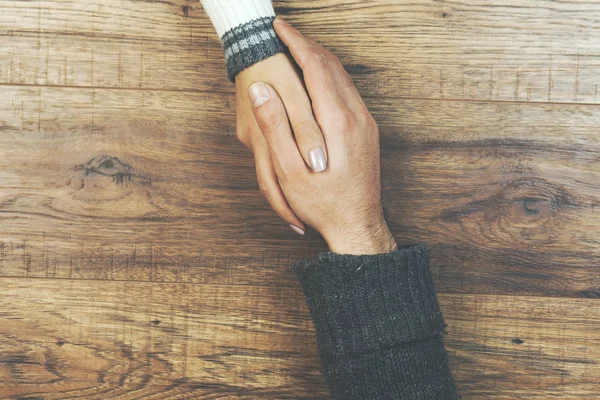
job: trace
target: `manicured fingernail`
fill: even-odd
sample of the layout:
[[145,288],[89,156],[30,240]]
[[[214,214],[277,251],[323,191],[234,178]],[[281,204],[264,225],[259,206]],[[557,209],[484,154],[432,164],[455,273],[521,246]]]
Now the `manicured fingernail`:
[[269,100],[270,96],[268,89],[264,83],[260,82],[256,82],[249,86],[248,92],[249,90],[249,96],[252,102],[254,107],[258,107],[265,103]]
[[313,149],[309,151],[309,163],[314,172],[321,172],[325,170],[327,166],[327,162],[326,159],[325,154],[322,148],[318,147]]
[[300,235],[304,235],[305,233],[305,231],[294,225],[290,224],[290,228],[296,232],[296,233]]

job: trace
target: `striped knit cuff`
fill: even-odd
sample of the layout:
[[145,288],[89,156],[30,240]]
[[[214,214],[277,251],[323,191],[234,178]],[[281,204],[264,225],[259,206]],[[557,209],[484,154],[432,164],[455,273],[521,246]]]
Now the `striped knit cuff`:
[[224,51],[227,70],[229,80],[233,82],[238,73],[256,63],[281,52],[285,52],[285,46],[277,36],[272,26],[274,17],[263,17],[236,27],[226,32],[221,39]]
[[283,44],[276,35],[272,25],[275,15],[271,0],[201,0],[204,8],[221,40],[225,54],[228,78],[233,82],[238,73],[256,63],[286,50]]

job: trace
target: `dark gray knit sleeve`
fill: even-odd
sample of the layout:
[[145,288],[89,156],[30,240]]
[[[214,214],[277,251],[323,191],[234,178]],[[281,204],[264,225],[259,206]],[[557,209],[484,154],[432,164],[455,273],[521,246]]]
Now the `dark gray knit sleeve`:
[[297,264],[296,271],[309,306],[315,327],[323,371],[333,398],[349,400],[402,399],[421,400],[451,400],[458,399],[443,342],[444,324],[437,300],[429,269],[429,253],[426,245],[414,245],[389,254],[357,256],[328,253],[321,254],[313,261]]

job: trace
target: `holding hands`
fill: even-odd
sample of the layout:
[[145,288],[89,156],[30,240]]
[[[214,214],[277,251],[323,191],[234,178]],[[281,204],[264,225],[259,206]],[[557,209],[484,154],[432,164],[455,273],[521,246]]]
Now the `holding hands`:
[[397,247],[384,218],[381,202],[379,133],[377,125],[362,100],[351,79],[336,56],[280,19],[276,19],[273,25],[280,39],[284,42],[303,74],[305,89],[301,78],[288,56],[279,54],[256,64],[239,74],[236,80],[238,112],[238,138],[254,152],[259,186],[274,210],[287,222],[303,232],[305,224],[311,226],[323,236],[332,252],[343,254],[376,254],[393,252]]
[[[295,131],[303,132],[297,143],[305,164],[315,172],[320,172],[325,170],[327,166],[327,151],[324,139],[320,129],[313,116],[310,100],[298,71],[290,57],[282,52],[257,63],[239,73],[236,78],[236,99],[237,121],[236,133],[239,140],[252,151],[255,157],[255,164],[259,188],[275,212],[299,234],[304,234],[306,228],[285,199],[277,179],[271,157],[271,152],[253,114],[253,107],[249,96],[248,87],[254,82],[261,80],[277,90],[286,107],[289,120]],[[261,97],[260,92],[256,95]]]

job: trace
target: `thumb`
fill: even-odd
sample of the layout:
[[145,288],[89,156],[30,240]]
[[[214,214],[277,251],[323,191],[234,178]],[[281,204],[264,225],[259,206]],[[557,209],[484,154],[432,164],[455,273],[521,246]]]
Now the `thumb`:
[[267,84],[260,82],[256,82],[248,87],[249,98],[252,103],[254,116],[270,148],[274,164],[280,166],[282,172],[294,170],[305,165],[297,146],[290,125],[284,104],[275,90]]

